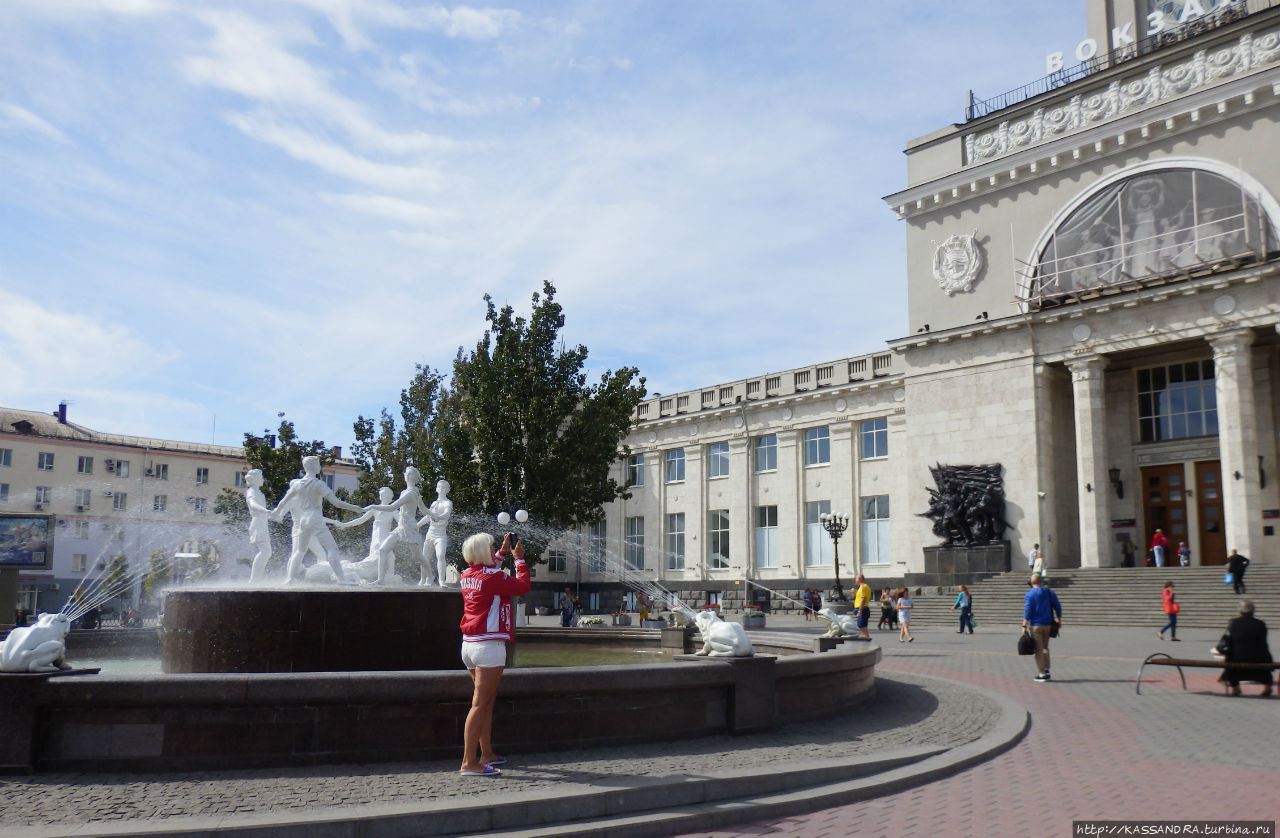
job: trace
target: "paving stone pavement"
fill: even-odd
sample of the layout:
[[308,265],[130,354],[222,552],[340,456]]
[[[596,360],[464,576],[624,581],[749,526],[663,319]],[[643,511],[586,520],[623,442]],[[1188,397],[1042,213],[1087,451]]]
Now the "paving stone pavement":
[[965,772],[875,800],[698,835],[827,838],[930,835],[1003,836],[1072,836],[1072,820],[1097,819],[1276,821],[1280,811],[1280,699],[1254,698],[1261,686],[1242,684],[1246,697],[1226,698],[1213,670],[1185,670],[1188,690],[1183,691],[1176,671],[1165,666],[1145,670],[1141,696],[1135,694],[1134,681],[1140,661],[1152,652],[1164,651],[1180,657],[1206,659],[1220,631],[1183,631],[1181,643],[1158,640],[1152,629],[1070,628],[1051,644],[1053,682],[1033,683],[1034,663],[1013,653],[1017,627],[981,627],[974,636],[914,625],[915,644],[884,643],[885,657],[878,671],[886,677],[915,674],[945,677],[1005,694],[1030,709],[1033,724],[1027,737],[1011,750]]
[[722,736],[608,749],[579,750],[537,754],[513,754],[500,779],[460,779],[456,760],[390,765],[329,766],[288,769],[144,775],[53,774],[0,778],[0,836],[67,835],[96,824],[125,821],[153,826],[163,822],[177,830],[184,820],[270,815],[281,822],[331,815],[352,817],[362,812],[454,799],[461,803],[475,803],[479,791],[552,795],[571,789],[629,786],[679,775],[714,775],[725,768],[790,764],[800,760],[890,751],[913,745],[957,746],[980,738],[999,716],[996,704],[979,692],[905,672],[878,680],[875,698],[842,717],[819,723],[788,725],[770,733],[741,737]]

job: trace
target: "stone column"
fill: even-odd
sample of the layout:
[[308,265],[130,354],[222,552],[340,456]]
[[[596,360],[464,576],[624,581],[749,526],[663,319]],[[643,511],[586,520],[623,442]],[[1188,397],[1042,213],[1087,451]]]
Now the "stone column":
[[1214,355],[1222,487],[1223,516],[1227,551],[1234,549],[1252,559],[1262,547],[1260,525],[1260,492],[1257,469],[1258,435],[1257,414],[1253,379],[1252,346],[1255,337],[1249,328],[1230,331],[1209,339]]
[[[1108,359],[1097,355],[1068,362],[1073,386],[1077,466],[1077,483],[1080,535],[1080,567],[1099,567],[1106,552],[1106,541],[1109,530],[1107,518],[1107,477],[1106,420],[1104,374]],[[1047,563],[1051,566],[1057,565],[1054,554],[1046,552]]]

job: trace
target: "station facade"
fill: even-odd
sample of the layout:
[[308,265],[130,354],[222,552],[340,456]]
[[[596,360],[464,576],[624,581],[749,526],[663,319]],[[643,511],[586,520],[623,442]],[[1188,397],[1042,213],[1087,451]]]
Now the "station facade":
[[[858,572],[886,583],[924,572],[924,548],[939,543],[926,517],[932,465],[1000,464],[1013,567],[1039,542],[1050,567],[1108,567],[1125,563],[1127,540],[1142,563],[1155,530],[1190,547],[1193,564],[1223,564],[1231,548],[1262,563],[1277,561],[1280,491],[1277,449],[1280,408],[1280,203],[1280,10],[1273,1],[1088,0],[1089,40],[1116,48],[991,102],[972,101],[967,120],[907,143],[907,186],[884,200],[906,226],[908,315],[902,336],[878,352],[650,399],[640,405],[617,477],[634,485],[588,536],[671,590],[724,590],[743,578],[791,590],[830,585],[836,575],[831,539],[818,521],[824,511],[851,516],[838,547],[843,584]],[[552,567],[551,579],[604,580],[606,567],[571,560]]]

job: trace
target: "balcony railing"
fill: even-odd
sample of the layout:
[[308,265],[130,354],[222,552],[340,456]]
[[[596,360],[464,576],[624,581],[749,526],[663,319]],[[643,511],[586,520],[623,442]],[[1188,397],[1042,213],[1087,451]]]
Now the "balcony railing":
[[1206,14],[1181,25],[1058,71],[989,99],[977,99],[970,90],[965,113],[965,122],[980,118],[1067,85],[1093,74],[1190,38],[1216,29],[1280,4],[1280,0],[1237,0],[1231,3],[1223,4]]

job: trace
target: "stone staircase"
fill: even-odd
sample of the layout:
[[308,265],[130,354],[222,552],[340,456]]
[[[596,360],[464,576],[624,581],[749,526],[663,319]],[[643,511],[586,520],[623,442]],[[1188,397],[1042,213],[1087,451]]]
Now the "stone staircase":
[[[1239,597],[1233,594],[1232,586],[1222,582],[1226,567],[1208,566],[1203,567],[1050,569],[1050,584],[1062,601],[1065,624],[1129,627],[1151,625],[1153,632],[1164,626],[1161,591],[1165,581],[1172,579],[1180,606],[1178,628],[1225,629],[1227,622],[1238,613]],[[1024,594],[1028,588],[1029,573],[1018,569],[969,586],[978,625],[1017,625],[1021,623]],[[1247,598],[1255,602],[1257,617],[1280,628],[1280,565],[1253,564],[1246,573]],[[958,612],[949,611],[956,597],[956,588],[914,588],[913,622],[926,629],[940,625],[958,629]],[[878,609],[873,609],[873,622],[878,619]]]

